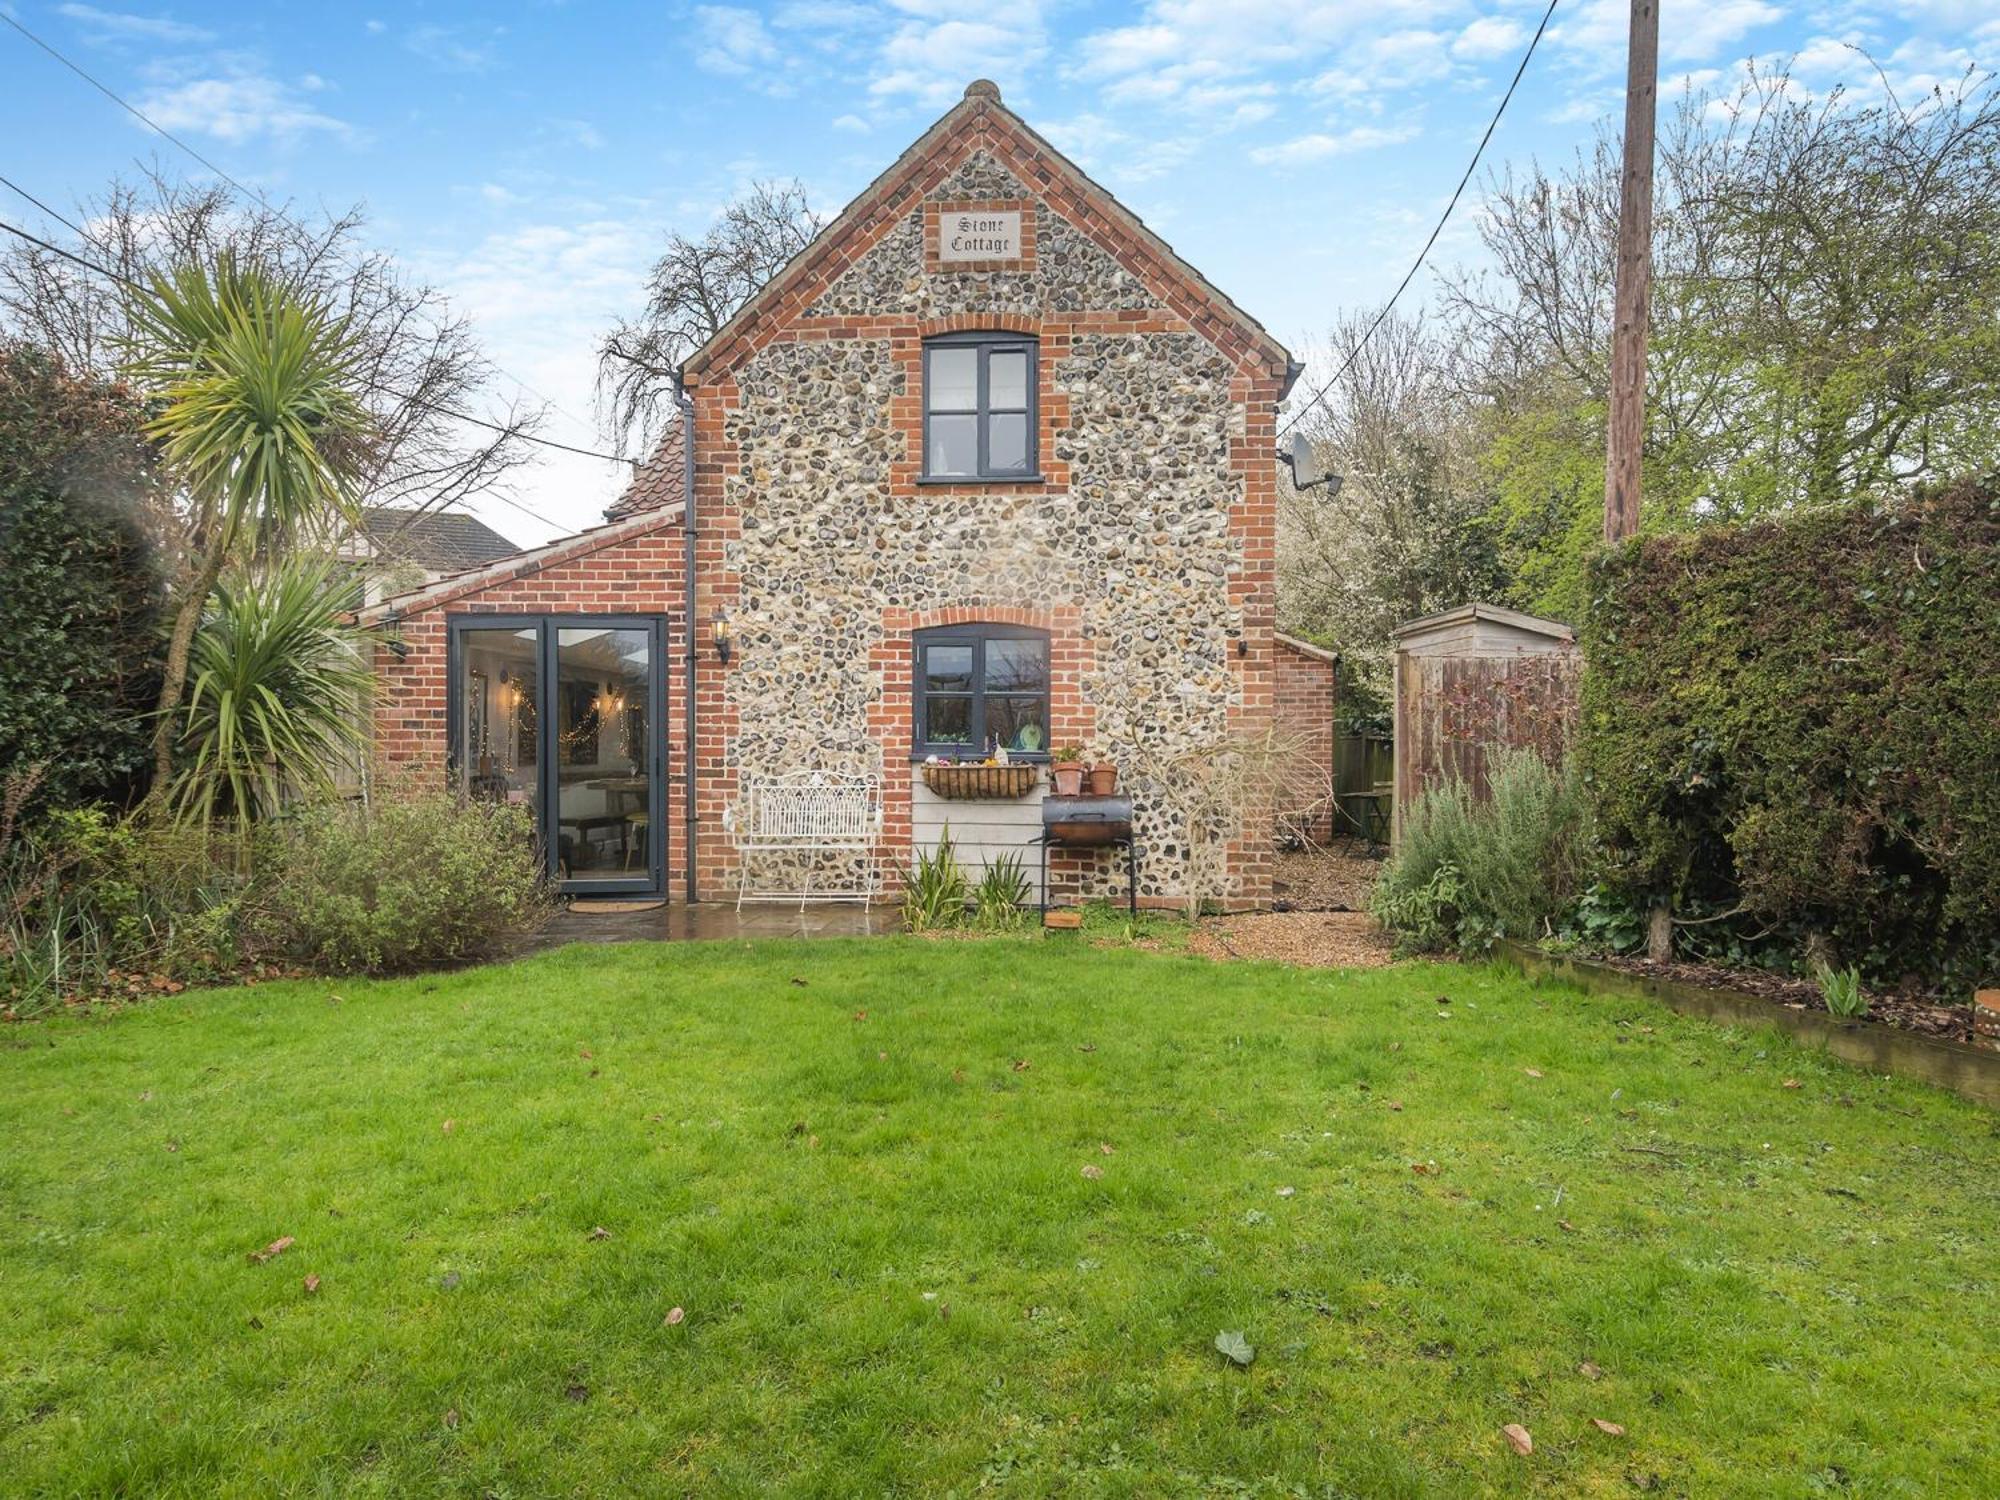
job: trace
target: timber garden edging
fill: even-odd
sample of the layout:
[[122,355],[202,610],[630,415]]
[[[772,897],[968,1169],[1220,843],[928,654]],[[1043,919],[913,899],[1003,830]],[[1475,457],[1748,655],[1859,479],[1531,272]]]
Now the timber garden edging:
[[1495,948],[1496,959],[1521,970],[1531,981],[1556,980],[1596,992],[1650,999],[1680,1013],[1735,1026],[1773,1026],[1797,1042],[1873,1072],[1897,1075],[1941,1087],[1990,1108],[2000,1109],[2000,1054],[1868,1021],[1843,1021],[1818,1012],[1794,1010],[1755,994],[1640,975],[1572,956],[1550,954],[1523,943],[1503,939]]

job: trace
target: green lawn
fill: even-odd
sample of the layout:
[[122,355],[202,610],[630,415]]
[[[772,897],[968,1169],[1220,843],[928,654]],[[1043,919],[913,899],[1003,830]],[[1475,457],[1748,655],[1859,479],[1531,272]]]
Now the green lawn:
[[[1995,1116],[1943,1094],[1846,1070],[1762,1034],[1720,1031],[1638,1002],[1531,988],[1504,970],[1417,966],[1353,975],[1084,948],[1068,941],[881,941],[567,949],[517,965],[393,983],[305,982],[184,995],[117,1016],[0,1030],[0,1489],[7,1493],[611,1495],[625,1493],[1276,1495],[2000,1495],[2000,1177]],[[1242,1330],[1258,1352],[1239,1370],[1213,1350],[1219,1330]],[[1499,1429],[1529,1427],[1535,1452],[1518,1457]],[[285,1235],[293,1246],[263,1264],[247,1255]]]

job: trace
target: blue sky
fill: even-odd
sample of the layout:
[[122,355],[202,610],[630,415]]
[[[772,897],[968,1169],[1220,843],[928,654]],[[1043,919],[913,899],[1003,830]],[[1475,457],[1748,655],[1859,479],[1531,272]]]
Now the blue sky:
[[[638,309],[644,271],[669,230],[696,232],[751,178],[796,175],[826,210],[843,205],[980,76],[1295,350],[1307,353],[1339,311],[1372,308],[1391,291],[1443,205],[1547,0],[1159,0],[1133,5],[1032,0],[788,0],[780,5],[562,3],[381,5],[0,3],[3,8],[240,179],[305,204],[367,205],[370,236],[469,312],[498,364],[560,407],[546,433],[591,447],[593,343],[613,318]],[[1797,77],[1815,90],[1874,77],[1849,44],[1865,45],[1904,94],[2000,59],[2000,24],[1986,0],[1664,0],[1662,83],[1725,81],[1745,58],[1799,54]],[[200,177],[202,170],[10,30],[0,27],[0,170],[64,210],[145,158]],[[1565,0],[1489,154],[1489,164],[1565,157],[1620,100],[1627,0]],[[564,529],[592,522],[619,482],[613,466],[556,455],[516,481],[514,499]],[[517,541],[541,540],[555,528],[491,498],[472,506]],[[1469,198],[1433,258],[1446,263],[1474,254],[1477,198]],[[6,217],[37,224],[41,216],[9,196]]]

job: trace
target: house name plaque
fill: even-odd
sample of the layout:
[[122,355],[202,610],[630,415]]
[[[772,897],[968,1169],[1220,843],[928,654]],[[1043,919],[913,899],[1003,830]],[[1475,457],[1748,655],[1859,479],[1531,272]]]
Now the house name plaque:
[[940,216],[938,227],[938,260],[944,264],[1022,260],[1022,212],[1017,210],[951,211]]

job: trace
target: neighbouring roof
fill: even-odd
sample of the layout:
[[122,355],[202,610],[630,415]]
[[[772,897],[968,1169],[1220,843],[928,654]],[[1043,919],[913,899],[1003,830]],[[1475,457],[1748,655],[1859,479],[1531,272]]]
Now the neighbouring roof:
[[410,614],[426,611],[499,584],[528,576],[548,567],[574,561],[604,548],[679,523],[682,509],[678,505],[651,509],[571,535],[559,537],[539,547],[516,552],[486,564],[443,577],[427,585],[387,597],[358,611],[356,617],[363,624],[392,623]]
[[1574,641],[1574,629],[1563,622],[1538,617],[1499,606],[1474,602],[1398,625],[1391,632],[1391,638],[1398,641],[1456,627],[1484,621],[1560,641]]
[[828,253],[851,237],[905,216],[919,201],[908,185],[927,167],[936,167],[946,140],[963,130],[968,134],[989,123],[1003,136],[1012,135],[1015,155],[1032,160],[1041,179],[1062,178],[1072,190],[1093,199],[1093,217],[1101,207],[1103,219],[1138,242],[1155,261],[1196,288],[1276,368],[1285,372],[1287,387],[1302,368],[1264,326],[1225,295],[1134,214],[1002,103],[998,87],[987,79],[970,83],[962,99],[904,152],[685,362],[684,371],[697,373],[737,342],[743,330],[774,304],[782,304]]
[[376,554],[412,563],[432,572],[452,572],[489,563],[519,552],[519,547],[472,514],[383,506],[363,507],[360,528]]

